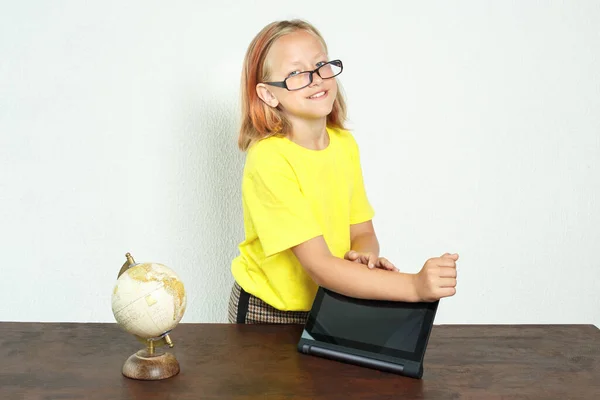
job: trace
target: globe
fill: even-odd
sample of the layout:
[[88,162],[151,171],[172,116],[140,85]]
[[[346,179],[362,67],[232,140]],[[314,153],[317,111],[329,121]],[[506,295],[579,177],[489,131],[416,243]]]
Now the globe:
[[144,339],[160,338],[168,334],[180,321],[184,314],[186,306],[186,296],[183,284],[176,273],[164,265],[157,263],[142,263],[129,266],[119,276],[113,290],[111,303],[114,316],[119,326],[127,332]]

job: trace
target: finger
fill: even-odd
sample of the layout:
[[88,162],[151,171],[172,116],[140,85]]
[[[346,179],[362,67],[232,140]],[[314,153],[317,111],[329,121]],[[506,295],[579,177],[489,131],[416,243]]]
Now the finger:
[[448,259],[440,259],[437,263],[436,262],[437,266],[444,268],[456,268],[456,264],[454,260]]
[[368,266],[370,268],[374,268],[374,266],[371,266],[370,259],[370,253],[359,253],[359,258],[361,263]]
[[448,287],[439,290],[438,295],[441,298],[446,297],[450,297],[456,294],[456,288],[452,287]]
[[361,261],[363,257],[362,253],[361,253],[354,251],[353,252],[353,257],[357,260]]
[[454,254],[449,253],[445,253],[439,258],[449,258],[454,260],[457,261],[459,257],[457,253],[452,253]]
[[442,288],[451,288],[456,287],[457,281],[455,278],[440,278],[440,280],[438,282],[439,287]]
[[361,263],[366,265],[368,263],[368,259],[365,254],[361,253],[360,252],[357,258],[357,261]]
[[376,256],[372,253],[368,253],[368,267],[370,268],[374,268],[378,262],[378,260]]
[[442,278],[456,278],[457,276],[457,272],[456,268],[446,267],[442,267],[444,268],[440,268],[440,271],[439,276]]
[[379,258],[379,265],[383,268],[387,270],[394,271],[398,270],[397,269],[390,261],[383,257]]
[[377,268],[389,271],[397,271],[397,269],[388,261],[384,259],[380,258],[376,261],[375,265],[376,267]]

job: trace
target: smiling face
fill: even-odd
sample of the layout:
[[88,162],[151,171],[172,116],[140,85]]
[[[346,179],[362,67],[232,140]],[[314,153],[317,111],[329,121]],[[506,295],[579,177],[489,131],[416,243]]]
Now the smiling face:
[[[324,119],[330,114],[337,95],[337,84],[335,79],[322,79],[318,74],[314,72],[312,84],[302,89],[293,91],[261,83],[257,85],[257,92],[260,98],[271,107],[279,107],[290,121],[298,119],[309,120]],[[269,82],[280,82],[303,71],[312,71],[329,61],[324,47],[320,40],[314,35],[304,30],[299,30],[281,37],[274,42],[268,54],[266,61],[266,67]]]

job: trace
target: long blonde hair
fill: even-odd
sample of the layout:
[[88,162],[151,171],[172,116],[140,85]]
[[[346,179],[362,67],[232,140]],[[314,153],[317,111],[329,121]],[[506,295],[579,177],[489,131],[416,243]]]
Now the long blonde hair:
[[[264,103],[258,96],[255,89],[258,83],[268,81],[270,72],[266,64],[266,57],[273,43],[280,37],[299,30],[304,30],[315,35],[321,42],[327,54],[328,53],[326,44],[320,32],[313,26],[307,22],[300,20],[286,20],[274,22],[266,26],[257,34],[248,47],[244,60],[241,81],[241,123],[238,140],[238,147],[245,152],[254,142],[272,135],[288,135],[291,131],[291,124],[279,107],[273,108]],[[345,129],[343,125],[346,119],[346,104],[340,87],[333,105],[333,109],[327,117],[327,127]]]

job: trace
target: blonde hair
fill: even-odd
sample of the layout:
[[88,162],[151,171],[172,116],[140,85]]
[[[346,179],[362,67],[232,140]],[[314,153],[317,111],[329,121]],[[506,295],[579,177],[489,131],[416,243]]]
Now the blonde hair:
[[[322,44],[326,53],[328,53],[326,44],[320,32],[313,26],[307,22],[300,20],[286,20],[274,22],[266,26],[257,34],[248,47],[244,60],[241,81],[241,109],[242,115],[238,141],[238,146],[244,152],[255,142],[275,134],[285,136],[291,132],[291,124],[279,107],[273,108],[263,102],[256,92],[257,84],[268,80],[270,72],[267,63],[267,55],[274,42],[281,37],[299,30],[304,30],[316,36]],[[327,127],[345,129],[343,125],[346,119],[346,104],[340,86],[335,99],[331,113],[327,116]]]

